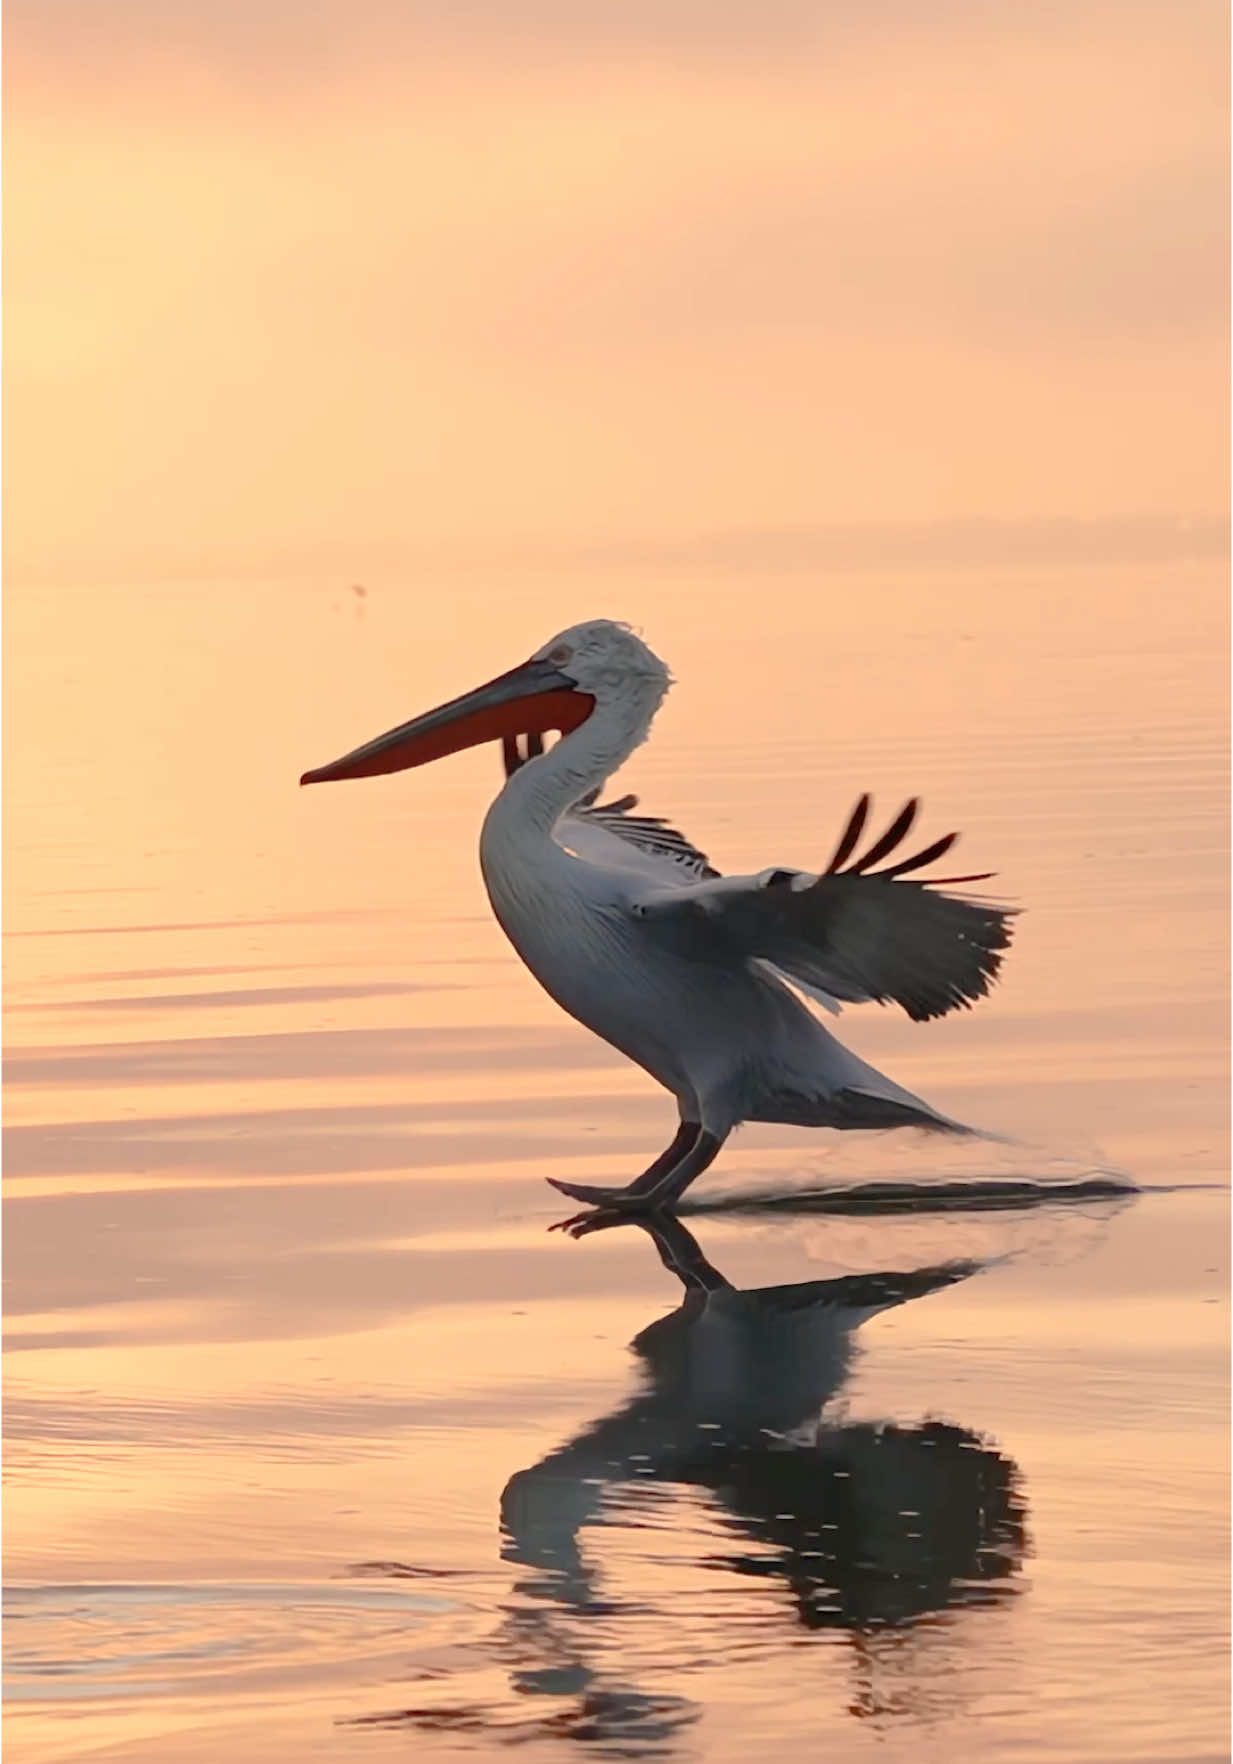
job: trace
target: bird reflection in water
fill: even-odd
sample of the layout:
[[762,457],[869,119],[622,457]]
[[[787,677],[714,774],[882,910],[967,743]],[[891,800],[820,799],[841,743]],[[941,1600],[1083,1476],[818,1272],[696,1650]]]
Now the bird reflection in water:
[[[853,1715],[876,1715],[913,1701],[903,1670],[927,1701],[934,1663],[900,1657],[913,1620],[954,1607],[994,1604],[1008,1597],[1025,1551],[1024,1511],[1016,1466],[979,1435],[946,1422],[832,1424],[819,1416],[843,1386],[856,1327],[878,1312],[938,1292],[979,1272],[974,1261],[739,1291],[712,1265],[679,1217],[593,1215],[585,1229],[644,1230],[685,1290],[680,1308],[643,1329],[632,1344],[644,1372],[643,1387],[627,1403],[507,1482],[501,1501],[502,1555],[518,1570],[498,1634],[485,1649],[507,1672],[516,1700],[499,1706],[405,1710],[369,1719],[424,1728],[480,1727],[495,1744],[552,1736],[590,1741],[625,1757],[668,1753],[702,1709],[681,1694],[640,1689],[637,1681],[662,1684],[751,1646],[749,1610],[733,1610],[731,1575],[783,1587],[796,1620],[808,1630],[846,1633],[856,1679],[845,1698]],[[664,1528],[678,1547],[688,1526],[688,1559],[650,1568],[639,1550],[639,1596],[632,1601],[606,1591],[596,1537],[584,1551],[582,1534],[605,1527]],[[683,1514],[677,1501],[699,1491],[707,1508]],[[527,1698],[551,1699],[552,1710],[532,1715]]]

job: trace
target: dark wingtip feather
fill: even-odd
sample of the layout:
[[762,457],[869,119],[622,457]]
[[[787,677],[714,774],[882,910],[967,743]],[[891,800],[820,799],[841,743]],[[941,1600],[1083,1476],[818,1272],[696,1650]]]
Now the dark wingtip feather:
[[870,795],[866,793],[861,796],[852,812],[825,873],[836,874],[855,848],[864,828],[872,803]]
[[960,836],[956,833],[951,833],[939,839],[913,857],[901,860],[877,872],[880,879],[893,879],[925,866],[937,860],[953,847]]
[[[956,885],[977,882],[992,879],[996,876],[997,872],[985,872],[961,876],[935,877],[923,879],[919,885],[930,887]],[[1005,909],[1009,911],[1016,911],[1019,909]],[[881,872],[882,876],[891,872]]]
[[849,867],[848,873],[859,875],[867,873],[873,865],[889,854],[904,838],[914,823],[919,807],[919,799],[913,798],[907,802],[883,835],[869,849],[862,857]]

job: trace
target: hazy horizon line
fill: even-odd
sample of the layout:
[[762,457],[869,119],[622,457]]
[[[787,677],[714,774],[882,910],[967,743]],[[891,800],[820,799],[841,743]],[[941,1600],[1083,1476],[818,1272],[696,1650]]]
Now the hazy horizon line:
[[557,538],[526,534],[480,543],[464,539],[323,541],[297,546],[271,545],[256,556],[250,546],[238,555],[145,557],[86,570],[57,565],[45,571],[5,567],[6,587],[104,587],[121,583],[280,579],[327,573],[358,582],[365,573],[434,568],[466,575],[477,569],[633,568],[798,571],[858,571],[883,568],[949,569],[1092,566],[1216,560],[1230,556],[1230,515],[1182,514],[1032,517],[802,523],[714,529],[691,533]]

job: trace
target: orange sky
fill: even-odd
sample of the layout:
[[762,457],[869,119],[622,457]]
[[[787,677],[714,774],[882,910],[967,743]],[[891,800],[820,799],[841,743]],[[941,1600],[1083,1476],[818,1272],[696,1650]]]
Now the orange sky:
[[946,0],[568,2],[564,0],[324,0],[11,0],[6,10],[6,550],[10,581],[397,569],[411,557],[497,557],[623,546],[702,546],[716,533],[789,534],[838,524],[1218,518],[1226,509],[1226,8],[1216,0],[1082,0],[1026,6]]

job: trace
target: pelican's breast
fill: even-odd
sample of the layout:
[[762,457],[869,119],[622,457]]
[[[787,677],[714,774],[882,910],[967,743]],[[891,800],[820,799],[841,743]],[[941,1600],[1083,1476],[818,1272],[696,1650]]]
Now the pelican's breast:
[[550,836],[509,840],[491,831],[491,815],[481,842],[481,867],[494,916],[529,970],[559,1006],[678,1094],[686,1082],[675,1020],[680,1011],[680,977],[673,974],[674,963],[657,960],[640,935],[641,923],[630,911],[630,891],[640,885],[638,876],[592,865],[563,851]]

